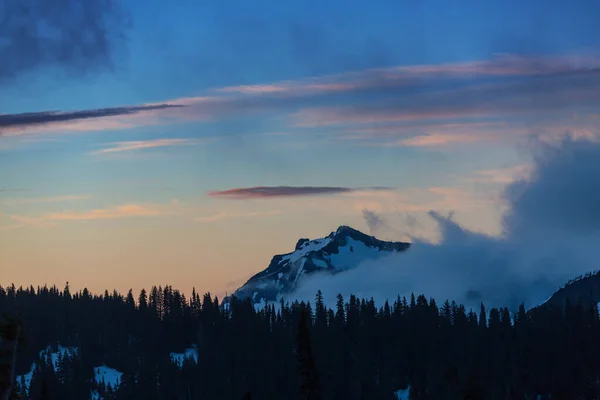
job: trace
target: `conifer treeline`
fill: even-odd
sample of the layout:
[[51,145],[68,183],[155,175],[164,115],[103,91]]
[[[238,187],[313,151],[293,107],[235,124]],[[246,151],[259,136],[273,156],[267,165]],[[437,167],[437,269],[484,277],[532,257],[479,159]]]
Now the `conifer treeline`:
[[[600,399],[600,320],[596,308],[567,304],[565,308],[542,307],[526,313],[523,306],[513,315],[506,308],[470,311],[455,303],[445,302],[441,307],[423,295],[397,299],[378,308],[373,300],[351,296],[346,302],[340,295],[335,308],[326,308],[320,292],[313,304],[283,303],[258,310],[249,302],[232,298],[225,308],[209,294],[199,295],[195,290],[189,299],[170,286],[155,287],[136,296],[130,291],[124,296],[116,292],[93,295],[86,290],[72,294],[68,286],[62,291],[55,288],[0,288],[0,311],[22,315],[25,336],[17,364],[17,374],[27,373],[35,360],[41,366],[33,376],[28,398],[65,399],[87,399],[93,386],[107,399],[240,399],[248,392],[255,399],[370,399],[395,400],[394,391],[410,386],[411,399],[538,399]],[[123,372],[122,384],[114,391],[93,385],[93,366],[106,365]],[[56,370],[37,358],[41,350],[54,343],[79,348],[75,356],[62,358]],[[170,352],[181,352],[196,344],[199,355],[197,363],[187,360],[181,369],[170,360]],[[303,312],[307,314],[305,332],[299,323]],[[310,330],[310,342],[305,339]]]

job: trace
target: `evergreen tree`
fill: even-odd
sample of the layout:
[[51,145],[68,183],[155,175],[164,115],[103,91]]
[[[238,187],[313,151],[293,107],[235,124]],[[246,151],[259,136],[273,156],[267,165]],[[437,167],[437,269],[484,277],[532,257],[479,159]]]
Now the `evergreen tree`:
[[483,329],[486,328],[487,324],[487,319],[485,307],[483,303],[480,304],[479,323],[479,327]]
[[0,321],[0,400],[7,400],[16,397],[18,389],[15,386],[15,371],[17,359],[17,354],[19,351],[19,344],[23,341],[22,322],[20,317],[11,317],[5,313],[3,315],[4,321]]
[[313,357],[311,343],[309,327],[309,322],[306,310],[301,310],[300,319],[298,328],[296,354],[299,366],[300,374],[300,394],[302,400],[321,400],[321,390],[318,375]]

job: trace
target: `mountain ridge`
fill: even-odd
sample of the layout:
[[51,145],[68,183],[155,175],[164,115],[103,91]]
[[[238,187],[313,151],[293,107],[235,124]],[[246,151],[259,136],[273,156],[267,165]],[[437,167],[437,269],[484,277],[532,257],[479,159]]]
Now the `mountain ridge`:
[[327,273],[334,274],[355,268],[364,261],[375,259],[388,253],[405,251],[410,247],[410,243],[404,242],[383,241],[346,225],[342,225],[325,237],[311,240],[307,238],[298,239],[293,252],[275,255],[272,259],[267,268],[255,274],[243,285],[234,292],[234,296],[240,298],[252,298],[253,303],[259,303],[263,301],[279,301],[283,295],[291,293],[295,289],[299,279],[303,276],[318,273]]

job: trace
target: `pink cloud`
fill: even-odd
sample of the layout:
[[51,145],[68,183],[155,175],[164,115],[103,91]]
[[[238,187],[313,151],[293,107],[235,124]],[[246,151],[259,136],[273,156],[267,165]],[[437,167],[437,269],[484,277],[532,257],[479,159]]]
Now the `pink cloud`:
[[136,217],[151,217],[155,216],[168,215],[169,212],[159,207],[134,204],[127,204],[111,208],[96,209],[80,212],[66,212],[50,213],[39,216],[33,216],[13,215],[9,218],[17,224],[11,227],[23,227],[28,226],[43,227],[54,226],[57,222],[66,221],[84,221],[101,220],[125,218]]
[[199,141],[186,139],[155,139],[157,140],[137,141],[130,141],[109,143],[110,147],[100,150],[95,151],[89,154],[95,155],[136,150],[153,148],[164,147],[183,146],[196,145],[200,143]]
[[457,144],[466,144],[484,141],[497,140],[498,137],[487,135],[458,134],[434,134],[425,135],[402,139],[393,144],[394,145],[413,147],[429,147],[450,145]]
[[20,204],[50,203],[59,202],[66,202],[84,200],[90,199],[94,196],[88,195],[67,195],[61,196],[40,198],[14,199],[5,201],[5,204],[11,205]]
[[472,176],[466,179],[467,182],[478,183],[493,183],[506,184],[512,182],[517,179],[524,179],[531,173],[532,166],[527,164],[518,165],[509,167],[475,171]]
[[407,85],[417,80],[443,78],[456,78],[494,76],[526,76],[556,74],[600,67],[600,58],[591,55],[577,54],[554,57],[532,56],[522,56],[506,54],[498,54],[493,59],[467,62],[432,65],[399,66],[395,67],[371,69],[338,74],[334,74],[294,81],[288,80],[268,84],[242,85],[213,89],[217,92],[249,94],[253,95],[258,94],[295,95],[315,94],[322,92],[337,92],[385,87],[392,85]]

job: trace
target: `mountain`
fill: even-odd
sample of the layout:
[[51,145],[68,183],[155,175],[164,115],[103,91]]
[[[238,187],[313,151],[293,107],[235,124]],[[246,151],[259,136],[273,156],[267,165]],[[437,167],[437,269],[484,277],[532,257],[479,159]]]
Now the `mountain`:
[[541,305],[564,307],[568,298],[570,303],[574,305],[580,302],[587,307],[593,304],[598,304],[600,301],[600,273],[598,270],[597,272],[589,273],[568,282],[561,288],[558,290],[545,302]]
[[253,276],[241,287],[234,292],[234,296],[241,298],[251,298],[255,304],[264,301],[277,301],[284,295],[294,290],[301,276],[317,273],[328,273],[333,274],[355,268],[364,261],[376,259],[391,252],[398,252],[407,250],[411,243],[383,241],[363,233],[348,226],[340,226],[336,231],[323,238],[312,240],[303,238],[298,241],[293,252],[274,256],[267,268]]

